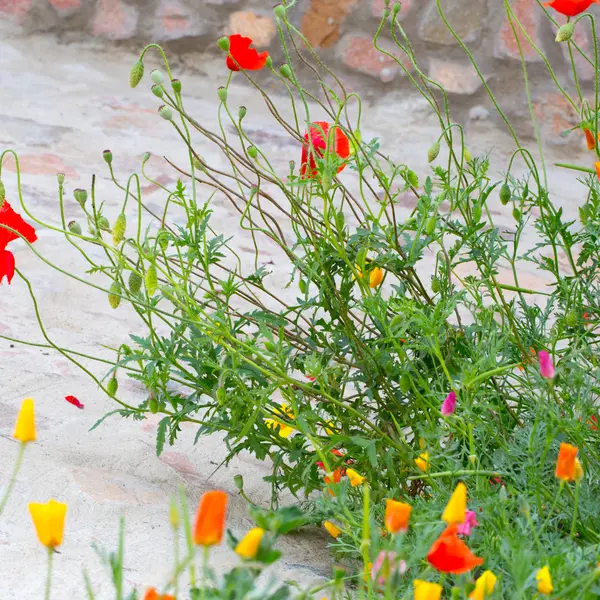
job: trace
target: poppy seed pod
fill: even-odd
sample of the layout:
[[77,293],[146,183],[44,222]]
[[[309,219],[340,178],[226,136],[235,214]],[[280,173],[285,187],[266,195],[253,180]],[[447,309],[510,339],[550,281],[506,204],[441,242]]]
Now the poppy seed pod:
[[227,99],[227,89],[224,87],[219,87],[217,91],[218,96],[220,100],[222,103],[226,103]]
[[247,113],[247,107],[243,106],[240,106],[238,112],[238,116],[241,121],[246,115]]
[[170,107],[165,105],[162,105],[159,109],[158,111],[160,116],[164,119],[168,121],[172,121],[172,111]]
[[244,482],[243,477],[241,474],[237,474],[235,475],[234,476],[234,483],[238,490],[242,491],[244,487]]
[[290,79],[292,74],[290,66],[288,64],[284,63],[279,68],[279,72],[281,76],[287,79]]
[[100,216],[97,221],[97,224],[100,230],[107,231],[111,230],[110,229],[110,225],[108,219],[104,216]]
[[151,89],[152,93],[158,98],[162,98],[164,94],[162,86],[158,85],[153,85]]
[[133,64],[133,66],[130,72],[130,76],[129,81],[131,88],[134,88],[139,84],[143,77],[144,73],[144,63],[140,60]]
[[176,94],[180,93],[182,89],[182,85],[180,80],[178,79],[172,79],[171,81],[171,85],[173,90]]
[[121,291],[121,286],[118,281],[114,281],[111,286],[108,296],[110,306],[114,309],[118,308],[120,304],[121,299],[120,295],[122,290]]
[[80,225],[75,221],[72,221],[68,223],[68,227],[69,231],[78,235],[82,235],[82,229]]
[[268,68],[272,68],[273,63],[272,58],[269,54],[266,59],[265,64]]
[[154,83],[158,85],[162,85],[164,82],[164,77],[163,73],[159,70],[158,69],[154,69],[151,73],[151,78]]
[[87,196],[87,191],[84,189],[78,188],[73,191],[75,200],[79,203],[82,208],[83,208],[87,200],[88,194]]
[[258,151],[256,147],[254,146],[250,146],[249,148],[248,146],[247,152],[250,157],[254,159],[256,159],[258,155]]
[[58,184],[62,186],[64,184],[65,178],[65,174],[63,173],[57,173],[57,180]]
[[151,153],[149,152],[145,152],[142,159],[142,164],[144,164],[150,159],[151,155]]
[[229,51],[230,47],[230,41],[228,37],[227,36],[223,36],[217,40],[217,44],[222,51],[227,52]]
[[103,151],[103,157],[106,163],[109,165],[112,163],[113,157],[111,150],[107,149]]
[[274,8],[274,13],[276,17],[282,20],[285,20],[286,16],[286,7],[281,4],[277,4]]

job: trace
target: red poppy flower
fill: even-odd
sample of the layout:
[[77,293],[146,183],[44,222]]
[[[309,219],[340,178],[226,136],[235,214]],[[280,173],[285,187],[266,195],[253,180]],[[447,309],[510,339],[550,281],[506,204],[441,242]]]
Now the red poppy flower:
[[5,248],[11,242],[20,238],[20,236],[1,225],[5,225],[16,231],[28,241],[32,243],[37,240],[37,236],[33,227],[24,221],[21,216],[16,213],[7,201],[0,205],[0,284],[5,276],[10,284],[14,275],[15,263],[14,255]]
[[598,419],[596,415],[592,415],[589,422],[588,423],[590,426],[591,430],[596,431],[598,430],[597,423],[598,425]]
[[[303,145],[302,149],[301,170],[301,177],[305,179],[311,179],[316,177],[318,173],[316,166],[315,153],[319,158],[323,158],[323,154],[327,147],[327,142],[330,125],[326,122],[314,122],[310,129],[310,138],[312,145],[308,143],[309,139],[308,132],[303,136],[306,141]],[[350,154],[350,146],[349,141],[346,135],[339,126],[335,126],[335,134],[334,151],[337,156],[342,159],[346,159]],[[342,171],[346,165],[342,164],[338,169],[338,173]]]
[[230,46],[229,50],[229,54],[226,61],[227,67],[232,71],[240,71],[241,69],[255,71],[262,69],[265,65],[269,54],[265,51],[260,53],[255,49],[250,47],[253,43],[251,38],[245,37],[239,34],[234,34],[229,37]]
[[592,4],[597,2],[599,0],[551,0],[543,4],[546,6],[550,6],[558,12],[568,17],[574,17],[588,9]]
[[465,573],[484,562],[482,558],[476,557],[471,551],[462,539],[458,537],[457,526],[454,523],[446,528],[446,529],[433,544],[427,556],[428,562],[439,571],[446,573],[460,574]]
[[80,409],[84,409],[84,404],[79,401],[76,397],[70,395],[65,397],[65,400],[76,407]]

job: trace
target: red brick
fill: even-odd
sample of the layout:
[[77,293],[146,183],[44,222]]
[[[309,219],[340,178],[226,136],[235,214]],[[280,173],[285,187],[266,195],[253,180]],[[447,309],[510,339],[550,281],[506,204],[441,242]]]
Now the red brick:
[[579,120],[578,114],[562,94],[552,91],[538,96],[533,102],[534,112],[540,129],[540,133],[545,142],[554,145],[562,145],[568,143],[579,143],[581,140],[581,131],[576,131],[574,135],[563,137],[562,134],[576,125]]
[[62,16],[69,16],[77,12],[81,7],[81,0],[49,0],[50,5],[54,8],[57,13]]
[[450,93],[471,95],[475,93],[482,85],[481,79],[470,62],[460,60],[431,58],[429,66],[429,77],[442,85],[445,90]]
[[98,0],[92,23],[92,33],[97,36],[108,38],[106,39],[117,40],[127,39],[134,36],[136,31],[139,17],[138,11],[135,7],[123,4],[120,0]]
[[[385,6],[385,0],[371,0],[371,9],[373,16],[380,18],[383,14]],[[412,9],[414,0],[403,0],[401,3],[401,9],[399,14],[399,18],[405,17]],[[393,5],[395,0],[391,0],[389,4],[390,4],[390,9]]]
[[[542,42],[541,19],[543,14],[536,0],[514,0],[511,4],[514,14],[535,45],[543,51]],[[519,47],[510,22],[507,16],[498,34],[495,49],[495,56],[501,58],[507,58],[520,59]],[[542,61],[541,57],[525,37],[518,23],[513,20],[513,24],[517,33],[525,60],[531,62]]]
[[269,46],[275,35],[276,31],[276,26],[273,18],[259,15],[251,11],[238,11],[231,14],[229,19],[228,34],[238,33],[252,39],[256,48]]
[[207,27],[199,17],[199,11],[193,11],[187,6],[179,0],[161,0],[158,6],[155,18],[153,30],[155,39],[159,41],[169,40],[202,35],[208,32]]
[[311,46],[315,48],[320,47],[329,47],[339,40],[341,33],[341,26],[354,7],[358,4],[358,0],[310,0],[310,5],[302,17],[301,26],[302,32],[306,37]]
[[22,22],[32,6],[32,0],[0,0],[0,14],[5,14],[15,18],[16,22]]
[[[389,56],[377,50],[373,45],[373,40],[371,36],[350,35],[345,38],[341,44],[344,64],[353,70],[379,78],[383,82],[391,82],[401,70],[396,61]],[[404,57],[401,58],[406,67],[410,69],[410,61]],[[393,53],[395,47],[392,47],[388,50]]]
[[[22,173],[33,175],[55,175],[58,173],[64,173],[68,179],[79,179],[79,176],[75,170],[67,166],[59,156],[51,154],[34,155],[32,154],[24,154],[19,157],[19,166]],[[9,158],[3,165],[10,171],[16,171],[16,165],[14,161]]]

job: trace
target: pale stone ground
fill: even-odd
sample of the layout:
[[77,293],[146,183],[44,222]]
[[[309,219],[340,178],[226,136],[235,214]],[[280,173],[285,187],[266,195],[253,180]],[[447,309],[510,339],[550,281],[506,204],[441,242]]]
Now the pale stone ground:
[[[106,575],[91,545],[114,549],[119,515],[126,516],[127,587],[162,583],[168,575],[171,558],[171,534],[167,519],[168,499],[183,482],[194,505],[202,491],[218,486],[232,493],[229,526],[238,536],[250,526],[244,502],[237,497],[231,477],[239,472],[245,475],[248,494],[262,504],[269,502],[269,487],[261,480],[270,467],[244,455],[208,478],[226,453],[218,438],[205,439],[193,446],[194,428],[184,429],[178,443],[157,459],[154,450],[156,420],[133,422],[114,417],[90,434],[89,427],[114,406],[81,371],[56,352],[0,341],[0,423],[1,481],[7,481],[17,448],[10,435],[17,409],[22,398],[33,395],[37,403],[39,440],[29,447],[13,496],[0,522],[0,599],[39,599],[43,587],[45,555],[35,538],[26,507],[27,501],[45,501],[52,497],[69,503],[65,542],[55,563],[55,598],[83,598],[81,568],[88,568],[100,600],[112,597]],[[99,196],[108,202],[113,219],[121,198],[108,183],[101,150],[111,147],[120,177],[136,168],[143,153],[181,157],[181,144],[156,113],[157,101],[148,91],[148,79],[136,90],[128,89],[128,71],[135,57],[127,51],[80,44],[60,45],[51,37],[20,39],[2,35],[0,45],[0,149],[15,148],[22,159],[24,200],[38,218],[58,222],[55,173],[67,173],[67,215],[78,216],[71,192],[75,187],[88,187],[92,173],[99,174]],[[104,295],[49,269],[25,247],[14,244],[18,267],[32,280],[47,331],[54,342],[95,355],[108,355],[100,344],[116,346],[140,329],[125,306],[112,312]],[[391,94],[366,111],[365,138],[379,136],[383,148],[424,176],[426,150],[438,133],[421,103]],[[280,541],[285,557],[275,571],[276,576],[311,583],[330,574],[326,536],[308,532]],[[225,81],[222,64],[206,63],[200,55],[178,61],[174,71],[182,79],[190,112],[204,120],[213,120],[216,88]],[[297,146],[273,125],[259,98],[246,88],[234,87],[229,96],[233,106],[243,103],[249,107],[248,128],[284,171],[290,158],[300,159]],[[17,276],[11,287],[0,287],[0,335],[41,341],[27,287]],[[493,147],[493,159],[503,166],[511,148],[508,138],[491,130],[484,121],[468,125],[468,143],[472,154]],[[83,273],[82,262],[59,235],[39,227],[38,252],[72,272]],[[550,172],[551,188],[569,216],[575,218],[584,193],[571,173]],[[215,204],[215,226],[230,234],[237,232],[237,218],[225,203]],[[2,169],[9,199],[17,206],[14,165],[9,158]],[[134,404],[144,396],[140,387],[121,376],[121,397]],[[148,165],[164,184],[175,180],[167,164],[154,157]],[[237,562],[232,553],[223,547],[214,553],[220,571]],[[511,215],[494,199],[492,207],[502,225],[511,226]],[[535,273],[523,271],[521,285],[538,288],[544,283]],[[234,244],[247,258],[250,247],[245,236],[235,235]],[[62,399],[71,393],[86,403],[80,412]],[[570,151],[569,161],[589,161],[578,149]],[[160,206],[162,196],[148,189],[151,205]],[[284,282],[274,278],[274,285],[280,289]],[[564,160],[565,150],[553,150]],[[90,365],[98,375],[103,371],[96,365]]]

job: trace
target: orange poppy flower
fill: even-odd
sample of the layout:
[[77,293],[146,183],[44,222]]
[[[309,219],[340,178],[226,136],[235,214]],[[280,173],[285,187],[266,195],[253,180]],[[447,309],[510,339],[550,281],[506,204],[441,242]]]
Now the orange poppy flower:
[[[336,468],[333,472],[323,478],[326,484],[335,484],[340,483],[343,473],[341,468]],[[335,492],[330,488],[328,488],[328,491],[331,496],[335,496]]]
[[[318,173],[316,163],[315,155],[322,159],[324,152],[327,148],[327,142],[330,127],[329,123],[319,121],[314,123],[310,128],[310,140],[311,144],[308,143],[309,139],[309,132],[304,135],[305,142],[302,147],[301,168],[301,175],[303,179],[312,179],[316,177]],[[334,148],[330,149],[341,159],[346,159],[350,154],[350,146],[348,138],[340,127],[336,125],[335,132]],[[342,164],[338,169],[338,173],[342,171],[346,165]]]
[[598,178],[600,179],[600,162],[595,162],[595,167]]
[[448,526],[431,547],[427,556],[428,562],[439,571],[446,573],[460,574],[465,573],[477,566],[481,565],[484,561],[480,558],[474,555],[462,539],[458,538],[457,526],[453,524]]
[[550,6],[558,12],[568,17],[573,17],[587,10],[592,4],[597,2],[599,0],[551,0],[543,4],[546,6]]
[[556,477],[564,481],[573,481],[576,479],[577,471],[576,463],[577,459],[578,448],[566,443],[561,443],[557,461],[555,473]]
[[166,595],[160,595],[155,588],[149,588],[144,596],[144,600],[176,600],[175,596],[164,594]]
[[[584,131],[585,136],[588,150],[594,150],[596,147],[596,142],[593,135],[592,131],[586,128]],[[600,140],[600,132],[598,136]]]
[[390,499],[386,499],[385,524],[387,531],[393,534],[399,533],[407,530],[412,507],[408,504]]
[[203,494],[199,504],[194,527],[194,541],[197,545],[201,545],[207,547],[219,544],[222,539],[225,525],[227,502],[227,495],[224,491],[214,490]]

